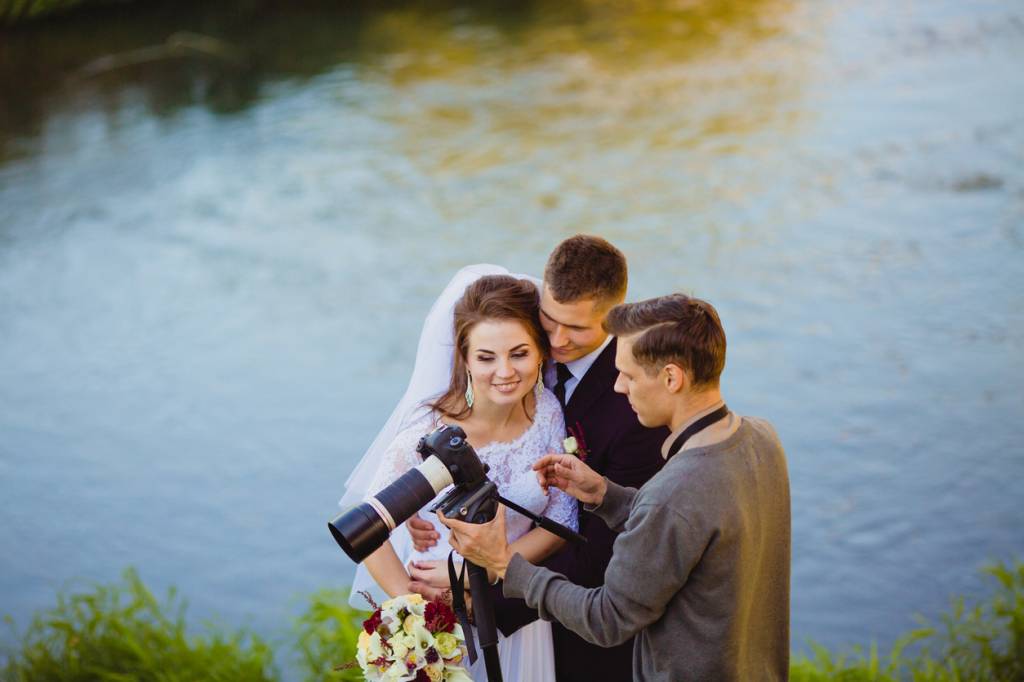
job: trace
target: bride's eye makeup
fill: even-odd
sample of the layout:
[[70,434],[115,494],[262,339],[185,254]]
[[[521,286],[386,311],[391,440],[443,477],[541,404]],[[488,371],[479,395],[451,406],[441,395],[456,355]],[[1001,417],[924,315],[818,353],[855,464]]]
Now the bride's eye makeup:
[[530,347],[526,344],[520,344],[511,350],[511,357],[514,359],[520,359],[525,358],[529,356],[531,351]]
[[[521,359],[529,357],[531,353],[531,349],[527,347],[518,347],[509,354],[514,359]],[[489,362],[495,359],[495,355],[490,351],[479,351],[475,357],[478,362]]]

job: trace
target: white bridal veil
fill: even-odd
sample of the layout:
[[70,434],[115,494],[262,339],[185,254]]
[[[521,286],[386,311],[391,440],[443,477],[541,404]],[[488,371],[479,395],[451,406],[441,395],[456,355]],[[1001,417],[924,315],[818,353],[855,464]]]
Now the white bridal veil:
[[[427,316],[421,332],[413,371],[406,391],[387,421],[345,483],[345,490],[339,502],[340,507],[347,508],[360,503],[367,497],[379,491],[369,489],[384,461],[385,451],[399,432],[430,410],[423,404],[445,391],[449,387],[454,355],[454,307],[469,285],[485,275],[512,275],[504,267],[488,264],[478,264],[465,267],[458,271],[435,302]],[[368,605],[356,592],[367,591],[379,602],[388,598],[378,586],[361,563],[357,568],[349,602],[356,608],[367,609]],[[405,563],[411,551],[411,539],[403,524],[391,534],[391,541],[399,558]],[[532,276],[514,274],[517,278],[530,280],[540,287],[542,281]]]

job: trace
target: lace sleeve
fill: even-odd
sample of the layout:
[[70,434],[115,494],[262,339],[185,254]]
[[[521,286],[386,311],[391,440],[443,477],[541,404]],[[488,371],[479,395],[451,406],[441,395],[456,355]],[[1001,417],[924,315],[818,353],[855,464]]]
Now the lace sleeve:
[[382,462],[375,475],[373,480],[365,494],[367,496],[375,494],[398,479],[404,473],[420,464],[422,460],[415,448],[419,440],[429,429],[429,424],[424,420],[418,420],[398,433],[385,450]]
[[[541,403],[539,418],[543,419],[543,426],[546,430],[546,452],[541,454],[564,452],[563,441],[565,437],[565,426],[563,413],[560,405],[554,395],[549,391],[545,391],[544,398]],[[543,515],[577,532],[578,526],[577,500],[563,492],[554,488],[550,488],[547,503],[543,511]]]

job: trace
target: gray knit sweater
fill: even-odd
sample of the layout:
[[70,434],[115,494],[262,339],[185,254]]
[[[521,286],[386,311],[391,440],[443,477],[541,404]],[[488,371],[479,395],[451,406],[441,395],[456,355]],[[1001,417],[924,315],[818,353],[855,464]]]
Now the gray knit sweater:
[[737,431],[721,443],[682,451],[639,490],[610,483],[603,503],[594,511],[619,532],[602,587],[587,589],[568,582],[563,576],[514,556],[505,574],[504,595],[524,598],[545,619],[558,621],[592,643],[609,647],[634,636],[634,679],[643,681],[736,680],[787,680],[789,656],[790,500],[785,455],[773,427],[765,420],[743,417]]

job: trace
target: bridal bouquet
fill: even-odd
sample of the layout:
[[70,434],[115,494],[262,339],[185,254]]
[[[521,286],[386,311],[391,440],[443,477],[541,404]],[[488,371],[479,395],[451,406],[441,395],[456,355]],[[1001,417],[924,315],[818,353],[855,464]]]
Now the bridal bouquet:
[[451,608],[442,602],[426,602],[420,594],[408,594],[385,601],[380,607],[370,600],[376,611],[363,623],[363,630],[359,635],[357,646],[357,660],[366,680],[394,682],[472,682],[466,669],[458,665],[466,654],[464,634]]

